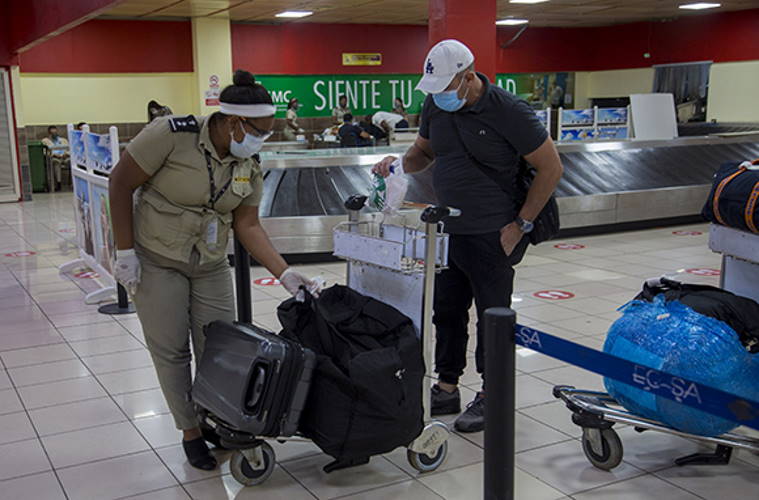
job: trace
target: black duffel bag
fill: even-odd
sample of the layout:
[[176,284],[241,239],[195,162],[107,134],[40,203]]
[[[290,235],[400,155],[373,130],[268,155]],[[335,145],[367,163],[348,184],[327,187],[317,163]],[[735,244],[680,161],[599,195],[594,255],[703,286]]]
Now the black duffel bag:
[[759,234],[759,180],[759,159],[752,162],[733,162],[723,164],[715,174],[712,188],[706,203],[702,211],[702,215],[711,222]]
[[373,455],[383,454],[410,443],[419,436],[423,428],[422,384],[425,371],[420,344],[411,320],[394,308],[344,286],[336,285],[323,291],[317,300],[307,295],[305,303],[290,298],[278,307],[278,317],[284,328],[280,335],[298,342],[316,353],[317,361],[312,378],[310,392],[300,422],[300,432],[337,461],[324,468],[328,471],[364,461]]
[[662,277],[655,280],[650,280],[645,283],[642,291],[634,299],[652,302],[655,296],[663,294],[667,302],[676,300],[691,308],[700,314],[714,318],[728,324],[738,335],[743,345],[752,353],[759,352],[759,304],[752,299],[736,295],[723,289],[706,285],[688,284]]

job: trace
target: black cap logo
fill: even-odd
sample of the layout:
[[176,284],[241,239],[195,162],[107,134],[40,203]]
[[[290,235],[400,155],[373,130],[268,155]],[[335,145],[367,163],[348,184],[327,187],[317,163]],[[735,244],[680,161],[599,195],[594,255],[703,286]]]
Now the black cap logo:
[[434,67],[430,59],[428,59],[425,69],[426,74],[433,74],[434,72]]

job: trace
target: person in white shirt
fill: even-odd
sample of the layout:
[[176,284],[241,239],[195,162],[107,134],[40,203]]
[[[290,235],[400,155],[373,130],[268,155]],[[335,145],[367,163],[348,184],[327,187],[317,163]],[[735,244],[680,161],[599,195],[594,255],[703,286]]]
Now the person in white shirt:
[[372,122],[375,126],[379,127],[385,131],[390,133],[397,129],[408,128],[408,123],[402,115],[396,113],[380,111],[373,114],[372,118]]
[[68,146],[68,141],[58,134],[58,130],[56,126],[50,126],[48,129],[48,136],[42,139],[42,143],[49,150],[50,159],[53,169],[55,181],[55,189],[60,191],[62,175],[61,171],[62,165],[66,163],[69,157]]

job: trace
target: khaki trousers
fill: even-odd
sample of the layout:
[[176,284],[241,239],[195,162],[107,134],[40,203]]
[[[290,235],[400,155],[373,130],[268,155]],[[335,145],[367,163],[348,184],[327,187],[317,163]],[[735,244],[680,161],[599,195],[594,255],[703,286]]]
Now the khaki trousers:
[[190,340],[191,337],[196,364],[202,354],[205,340],[203,326],[214,320],[233,321],[235,316],[232,280],[226,259],[211,263],[199,265],[199,253],[194,249],[189,264],[166,258],[143,248],[136,248],[142,268],[141,280],[134,297],[134,301],[148,347],[156,369],[160,385],[178,429],[187,430],[199,426],[195,406],[190,397],[192,382]]

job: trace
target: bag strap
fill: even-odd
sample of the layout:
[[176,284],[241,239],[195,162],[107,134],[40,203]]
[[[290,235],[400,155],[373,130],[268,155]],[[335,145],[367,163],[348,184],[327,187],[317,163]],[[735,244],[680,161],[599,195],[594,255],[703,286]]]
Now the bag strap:
[[[503,180],[489,167],[474,156],[469,149],[461,133],[457,118],[454,113],[452,117],[454,124],[454,129],[460,142],[461,143],[468,158],[480,171],[488,177],[503,191],[508,194],[512,194],[503,183]],[[520,169],[522,166],[521,164],[524,160],[520,155]]]
[[713,212],[718,222],[723,225],[726,225],[719,209],[719,200],[724,190],[731,181],[741,174],[748,170],[745,164],[741,164],[736,172],[733,173],[722,180],[717,187],[712,201],[713,207]]
[[759,234],[755,221],[755,212],[757,204],[759,200],[759,180],[754,186],[745,208],[744,215],[745,221],[748,228],[755,234]]

